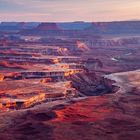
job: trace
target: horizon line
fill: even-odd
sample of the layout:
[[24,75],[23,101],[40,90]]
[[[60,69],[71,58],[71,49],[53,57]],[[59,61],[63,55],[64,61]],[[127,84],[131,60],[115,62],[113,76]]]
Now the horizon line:
[[76,22],[74,23],[78,22],[76,23],[81,22],[89,23],[100,22],[105,22],[103,23],[110,22],[125,22],[136,21],[140,21],[140,19],[135,19],[133,20],[117,20],[103,21],[86,21],[82,20],[72,21],[0,21],[0,23],[7,22],[7,23],[10,22],[8,23],[12,22],[16,22],[14,23],[18,22],[22,22],[29,23],[27,22],[41,23],[72,23]]

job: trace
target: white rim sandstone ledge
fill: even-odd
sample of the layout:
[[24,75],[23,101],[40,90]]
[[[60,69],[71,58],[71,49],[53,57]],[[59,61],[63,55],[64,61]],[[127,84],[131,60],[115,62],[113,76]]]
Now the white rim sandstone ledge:
[[104,77],[105,79],[109,79],[113,81],[115,81],[115,83],[113,83],[113,85],[118,86],[120,89],[113,95],[118,97],[122,94],[132,91],[133,86],[134,87],[137,87],[137,83],[140,82],[140,70],[134,70],[136,71],[132,71],[124,72],[116,73],[108,75],[105,75]]

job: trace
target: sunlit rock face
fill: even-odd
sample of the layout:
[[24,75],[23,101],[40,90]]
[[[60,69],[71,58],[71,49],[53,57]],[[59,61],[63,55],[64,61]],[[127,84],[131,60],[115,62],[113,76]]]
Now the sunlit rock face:
[[0,81],[3,81],[4,79],[4,75],[0,74]]
[[139,139],[139,130],[140,122],[139,115],[140,117],[139,110],[139,106],[140,95],[139,97],[140,89],[139,87],[140,81],[139,79],[140,73],[139,71],[130,71],[132,72],[118,73],[109,75],[105,77],[109,80],[115,80],[115,85],[121,88],[113,94],[108,94],[101,96],[97,96],[84,99],[79,101],[73,100],[69,101],[69,103],[65,103],[61,101],[49,104],[45,104],[41,106],[34,108],[30,110],[26,110],[14,112],[10,112],[7,114],[3,114],[0,117],[0,123],[1,123],[0,127],[2,131],[0,131],[0,139],[6,139],[15,140],[16,138],[23,139],[26,137],[29,139],[33,138],[36,140],[39,138],[42,140],[48,139],[50,140],[54,139],[59,140],[69,140],[74,139],[72,140],[82,139],[93,140],[93,138],[96,140],[100,139],[107,140],[113,139],[120,140],[128,140]]

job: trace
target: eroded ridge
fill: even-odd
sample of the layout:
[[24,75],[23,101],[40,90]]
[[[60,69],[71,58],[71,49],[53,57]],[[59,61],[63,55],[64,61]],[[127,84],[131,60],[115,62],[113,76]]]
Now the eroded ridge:
[[[109,75],[104,77],[115,81],[115,85],[121,87],[113,94],[106,94],[102,96],[95,96],[89,97],[85,99],[79,100],[74,99],[68,102],[62,101],[55,101],[52,103],[43,104],[35,107],[31,109],[23,110],[12,112],[8,112],[1,115],[0,120],[1,126],[0,138],[6,138],[12,140],[16,138],[20,138],[21,139],[25,137],[37,139],[39,138],[44,139],[47,137],[49,139],[63,140],[67,139],[69,140],[86,139],[90,140],[97,139],[104,139],[108,140],[113,139],[125,139],[130,140],[139,138],[140,126],[139,110],[140,106],[139,104],[140,98],[140,94],[139,96],[140,90],[139,86],[140,84],[140,71],[130,71],[132,72],[118,73]],[[16,126],[12,127],[16,122]],[[32,134],[36,133],[36,135]]]

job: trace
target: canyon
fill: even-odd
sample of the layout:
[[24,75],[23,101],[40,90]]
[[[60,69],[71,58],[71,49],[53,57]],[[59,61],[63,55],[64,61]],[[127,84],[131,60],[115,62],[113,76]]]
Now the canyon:
[[140,90],[139,86],[140,82],[140,71],[132,71],[130,72],[117,73],[108,75],[104,78],[114,81],[114,85],[120,87],[115,93],[111,94],[107,94],[102,96],[88,97],[83,98],[79,100],[74,99],[70,101],[56,101],[52,103],[46,103],[36,106],[31,109],[22,110],[4,113],[1,114],[0,120],[1,124],[0,128],[0,138],[8,140],[21,139],[43,139],[54,140],[66,139],[70,140],[83,139],[85,140],[102,139],[108,140],[115,139],[127,140],[138,139],[140,130],[139,129],[140,124],[139,111],[139,96]]
[[0,140],[31,140],[29,139],[40,140],[69,140],[129,140],[138,139],[140,131],[140,121],[139,116],[140,108],[139,104],[140,100],[140,62],[140,48],[139,21],[127,21],[123,22],[106,22],[94,23],[84,22],[62,23],[16,22],[4,22],[0,23]]

